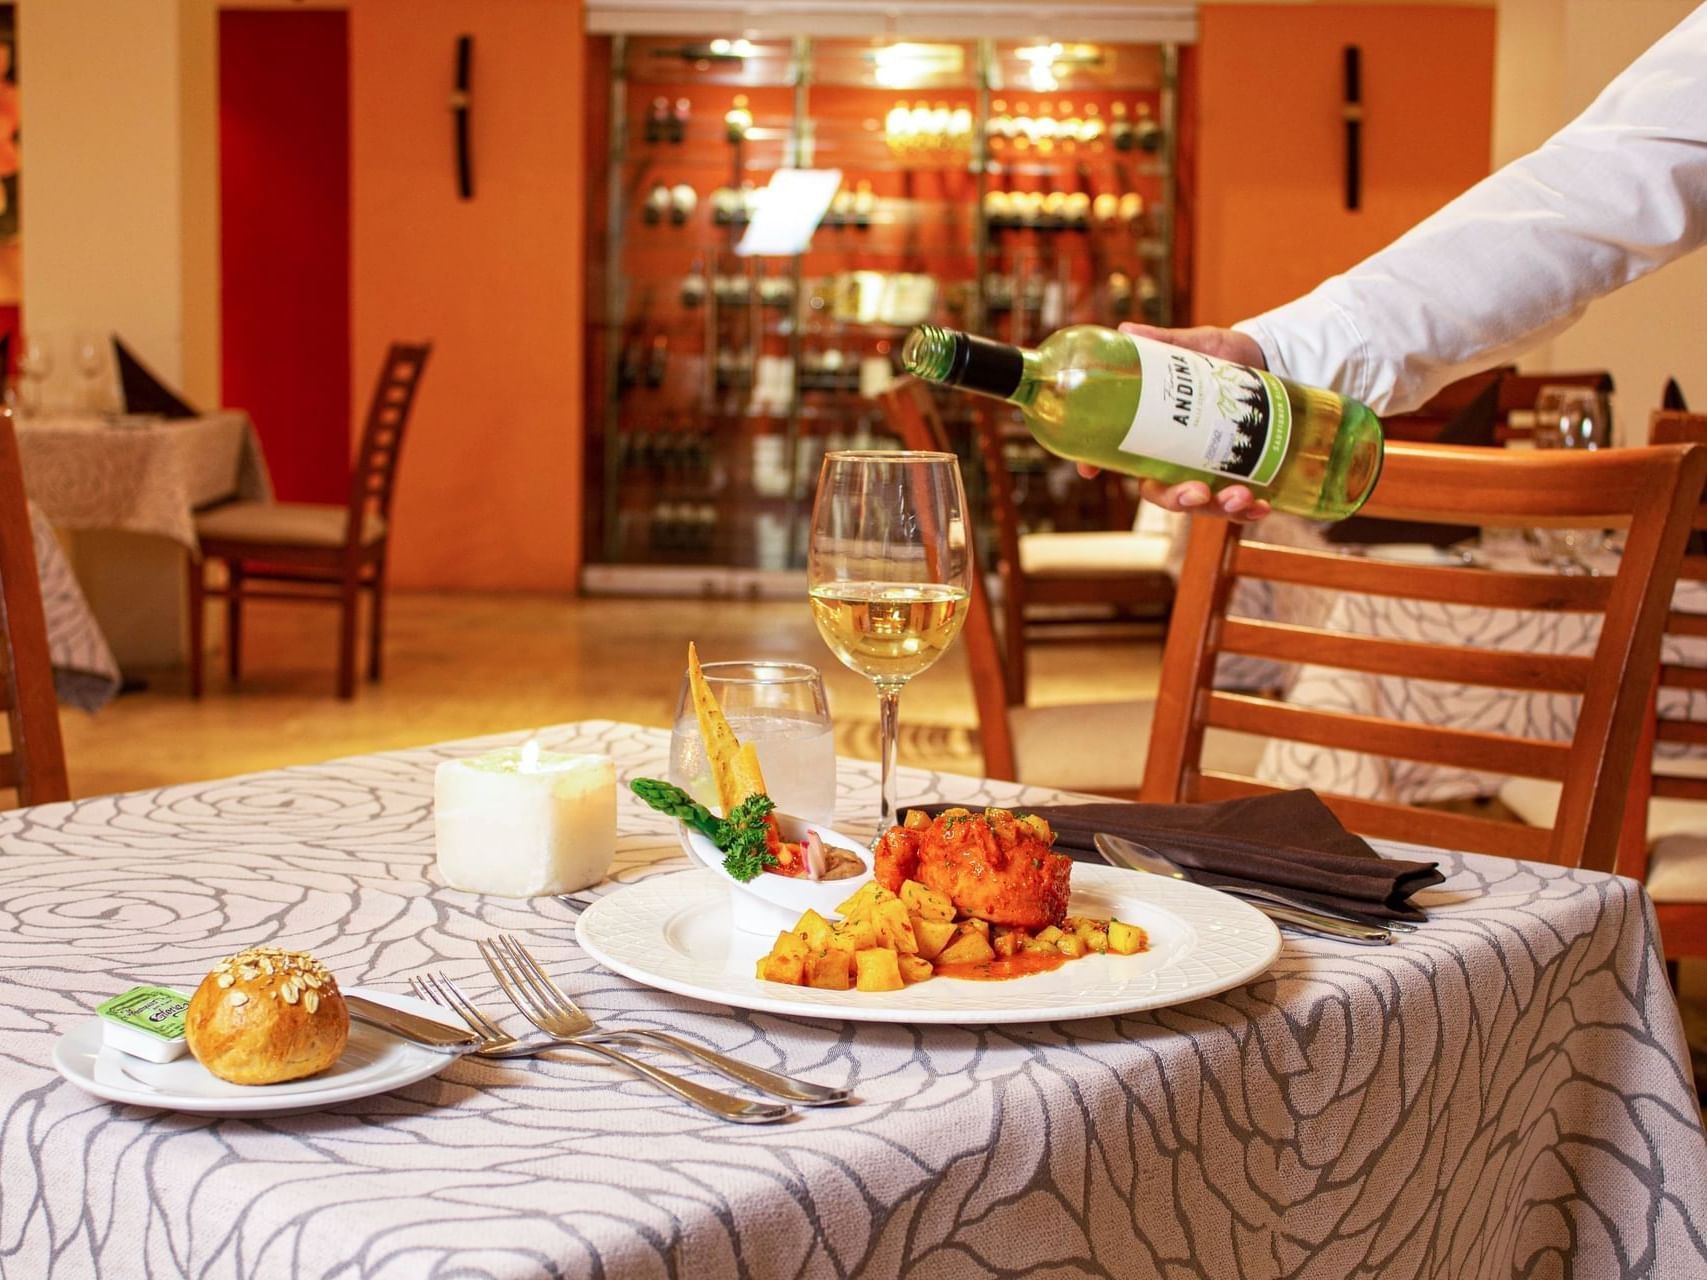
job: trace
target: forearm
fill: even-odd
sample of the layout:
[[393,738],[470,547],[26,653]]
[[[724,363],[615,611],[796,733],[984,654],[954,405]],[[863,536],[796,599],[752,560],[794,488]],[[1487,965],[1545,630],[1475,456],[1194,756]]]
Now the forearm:
[[1298,300],[1235,327],[1257,339],[1271,368],[1300,382],[1331,387],[1389,413],[1415,407],[1451,380],[1504,361],[1570,324],[1593,301],[1707,241],[1707,11],[1697,11],[1621,75],[1585,113],[1544,145],[1486,179],[1386,248]]

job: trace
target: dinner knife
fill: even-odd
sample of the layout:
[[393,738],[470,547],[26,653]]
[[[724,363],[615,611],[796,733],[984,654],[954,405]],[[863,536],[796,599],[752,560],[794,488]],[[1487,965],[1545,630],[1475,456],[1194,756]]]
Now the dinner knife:
[[470,1052],[479,1046],[482,1038],[465,1026],[459,1028],[432,1018],[398,1009],[344,990],[342,995],[348,1009],[355,1018],[435,1051],[450,1053]]
[[1393,934],[1386,926],[1357,923],[1304,907],[1281,904],[1252,897],[1240,887],[1204,879],[1134,842],[1104,833],[1096,833],[1093,838],[1098,853],[1112,865],[1180,880],[1229,893],[1250,905],[1278,924],[1323,936],[1365,945],[1387,945],[1393,941]]

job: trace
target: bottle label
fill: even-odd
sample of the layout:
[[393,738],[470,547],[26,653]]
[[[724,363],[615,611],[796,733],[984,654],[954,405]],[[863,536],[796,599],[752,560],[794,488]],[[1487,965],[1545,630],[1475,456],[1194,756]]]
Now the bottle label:
[[1272,374],[1135,335],[1127,335],[1138,350],[1142,382],[1138,407],[1120,448],[1130,454],[1224,475],[1258,486],[1271,483],[1285,457],[1292,427],[1290,402],[1280,381]]

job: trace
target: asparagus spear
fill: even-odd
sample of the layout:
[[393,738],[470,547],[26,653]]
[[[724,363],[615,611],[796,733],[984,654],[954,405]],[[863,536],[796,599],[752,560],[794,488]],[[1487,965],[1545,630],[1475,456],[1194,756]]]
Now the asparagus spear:
[[638,777],[630,782],[631,790],[646,804],[656,810],[683,822],[716,841],[723,831],[724,823],[679,787],[664,781]]

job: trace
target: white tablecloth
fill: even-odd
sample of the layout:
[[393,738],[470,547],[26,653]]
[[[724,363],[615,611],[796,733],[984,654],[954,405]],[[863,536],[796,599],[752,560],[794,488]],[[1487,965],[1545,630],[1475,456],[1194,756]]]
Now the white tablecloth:
[[225,499],[269,500],[270,482],[256,432],[245,412],[224,410],[186,419],[133,421],[67,414],[20,418],[18,436],[27,492],[58,529],[113,530],[162,536],[196,551],[194,510]]
[[[454,893],[434,881],[430,804],[433,765],[482,744],[461,743],[0,814],[0,1189],[0,1266],[8,1277],[251,1276],[809,1276],[1436,1277],[1681,1277],[1707,1274],[1707,1152],[1646,895],[1626,879],[1483,857],[1447,855],[1427,926],[1390,949],[1291,939],[1268,976],[1220,997],[1146,1015],[1004,1028],[851,1025],[728,1011],[646,989],[603,971],[575,947],[569,909]],[[315,949],[343,981],[401,989],[410,975],[439,968],[493,1000],[474,941],[513,929],[596,1017],[669,1027],[773,1067],[856,1088],[861,1103],[762,1127],[725,1126],[576,1055],[496,1063],[469,1059],[400,1092],[304,1115],[237,1120],[165,1115],[96,1101],[54,1074],[52,1044],[110,993],[144,980],[191,986],[221,954],[260,941]],[[596,721],[542,732],[547,746],[612,753],[624,778],[663,773],[665,732]],[[663,820],[624,798],[617,879],[629,881],[683,865]],[[905,771],[905,799],[1048,800],[1050,792]],[[872,766],[841,766],[843,812],[868,814],[875,805]]]
[[100,710],[117,693],[121,680],[119,667],[65,557],[54,530],[38,506],[31,501],[28,507],[57,695],[62,702],[88,711]]

